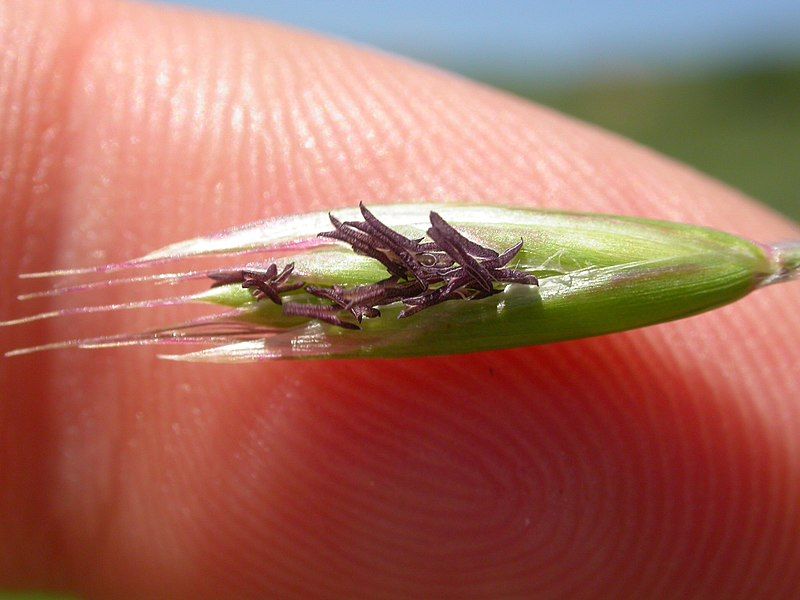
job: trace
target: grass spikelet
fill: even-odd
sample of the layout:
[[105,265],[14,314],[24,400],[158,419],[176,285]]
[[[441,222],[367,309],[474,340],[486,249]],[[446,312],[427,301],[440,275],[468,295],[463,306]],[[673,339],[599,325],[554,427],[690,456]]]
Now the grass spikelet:
[[[50,289],[21,294],[21,300],[84,294],[112,286],[206,281],[205,289],[192,294],[113,304],[57,309],[0,322],[0,326],[13,326],[50,318],[189,303],[207,303],[227,310],[184,323],[137,332],[90,337],[11,351],[12,356],[45,350],[150,345],[200,345],[206,348],[165,358],[192,361],[233,362],[295,358],[392,357],[463,353],[555,342],[605,334],[690,316],[734,301],[763,286],[793,280],[800,271],[800,241],[767,246],[708,228],[636,218],[489,206],[409,204],[301,215],[264,221],[173,244],[130,261],[94,267],[25,274],[21,278],[60,278],[99,273],[103,280],[60,283]],[[262,254],[268,258],[251,262],[234,258],[229,269],[185,270],[117,277],[119,271],[159,267],[202,256],[239,256]]]

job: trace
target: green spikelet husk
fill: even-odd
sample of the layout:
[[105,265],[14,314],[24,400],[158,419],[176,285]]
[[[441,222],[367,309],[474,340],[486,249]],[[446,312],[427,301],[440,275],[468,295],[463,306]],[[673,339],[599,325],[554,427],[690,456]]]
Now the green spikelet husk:
[[[302,357],[319,355],[393,357],[461,353],[547,343],[611,333],[690,316],[730,303],[782,275],[770,249],[729,234],[694,226],[600,215],[583,215],[492,208],[488,211],[502,215],[503,222],[475,224],[473,219],[461,218],[457,208],[448,212],[450,222],[467,235],[499,251],[523,238],[524,247],[514,268],[531,271],[540,277],[540,287],[510,285],[500,294],[482,300],[449,302],[427,309],[407,320],[395,319],[401,307],[383,309],[383,318],[365,321],[361,332],[350,332],[316,324],[292,337],[303,352],[280,348],[281,355]],[[292,258],[305,278],[321,284],[346,283],[354,285],[373,282],[386,275],[379,264],[343,249],[323,251]],[[238,290],[220,290],[205,297],[230,305],[252,301]],[[191,358],[223,359],[225,352],[210,351]],[[278,311],[260,317],[262,322],[274,324],[281,319]],[[397,227],[409,236],[422,235],[419,227]],[[267,341],[265,352],[278,351],[277,340]],[[259,353],[258,342],[249,343],[249,352]],[[240,347],[238,351],[245,360],[248,354]]]
[[[632,329],[690,316],[733,302],[761,286],[790,279],[800,266],[800,250],[795,243],[773,248],[729,234],[697,226],[618,216],[568,213],[504,207],[417,204],[377,207],[374,212],[388,225],[411,238],[424,238],[430,211],[435,210],[464,235],[501,253],[523,239],[523,248],[511,266],[537,275],[540,286],[509,285],[500,293],[481,300],[450,300],[405,319],[397,319],[402,304],[381,307],[382,317],[364,320],[361,331],[351,331],[313,321],[284,316],[279,305],[257,301],[239,285],[222,286],[196,294],[192,299],[237,309],[236,315],[228,319],[271,332],[255,339],[231,338],[230,343],[168,359],[232,362],[281,358],[394,357],[455,354],[556,342]],[[261,223],[169,246],[122,267],[210,254],[225,254],[262,249],[271,251],[301,248],[302,252],[283,257],[281,263],[294,262],[296,275],[311,284],[352,286],[373,283],[388,276],[379,262],[355,253],[346,245],[312,243],[317,233],[330,229],[325,212]],[[320,301],[301,290],[288,296],[285,300],[312,303]],[[354,210],[335,211],[343,221],[358,217]]]

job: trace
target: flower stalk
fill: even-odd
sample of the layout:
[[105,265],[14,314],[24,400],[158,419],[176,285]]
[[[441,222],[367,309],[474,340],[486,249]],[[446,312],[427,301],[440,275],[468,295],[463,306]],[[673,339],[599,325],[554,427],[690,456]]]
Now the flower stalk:
[[[408,204],[366,209],[307,214],[261,222],[171,245],[131,261],[98,267],[22,275],[29,278],[103,274],[101,281],[75,283],[25,295],[21,299],[86,292],[114,285],[206,279],[210,287],[195,294],[121,304],[56,310],[0,324],[8,326],[59,316],[197,302],[225,307],[225,311],[177,325],[141,332],[80,339],[10,352],[16,355],[49,348],[164,344],[211,346],[188,354],[164,356],[174,360],[229,362],[292,358],[396,357],[463,353],[548,343],[616,332],[686,317],[730,303],[763,286],[792,279],[800,270],[800,242],[767,246],[708,228],[636,218],[489,206]],[[239,257],[230,269],[115,277],[116,271],[150,268],[208,255],[242,256],[256,253],[265,257],[253,263]]]

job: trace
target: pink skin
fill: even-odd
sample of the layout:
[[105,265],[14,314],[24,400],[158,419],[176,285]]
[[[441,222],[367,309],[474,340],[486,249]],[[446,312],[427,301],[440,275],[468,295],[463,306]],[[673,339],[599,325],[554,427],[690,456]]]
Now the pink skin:
[[[0,587],[67,588],[95,598],[538,597],[787,598],[800,586],[800,284],[769,287],[730,307],[684,321],[597,339],[469,356],[396,361],[257,364],[230,367],[159,362],[153,348],[57,352],[0,361]],[[348,206],[415,200],[471,200],[638,215],[700,223],[770,242],[799,236],[789,223],[740,194],[645,149],[520,100],[433,70],[286,29],[165,8],[100,2],[7,0],[0,8],[0,261],[2,319],[53,306],[47,298],[20,305],[14,296],[32,288],[15,275],[54,267],[120,261],[172,242],[270,216]],[[138,311],[34,323],[0,332],[0,351],[86,334],[136,330],[190,316],[185,308],[164,308],[159,316]],[[96,291],[98,304],[130,300],[123,287]]]

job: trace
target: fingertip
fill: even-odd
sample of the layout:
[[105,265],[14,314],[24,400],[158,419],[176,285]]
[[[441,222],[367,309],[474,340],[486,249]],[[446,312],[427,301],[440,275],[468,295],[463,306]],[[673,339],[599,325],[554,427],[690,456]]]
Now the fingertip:
[[[29,427],[6,438],[22,449],[45,430],[41,461],[12,463],[16,473],[29,466],[38,475],[15,485],[19,502],[38,485],[55,491],[27,516],[27,528],[39,513],[54,515],[73,582],[111,596],[125,586],[141,594],[193,590],[199,595],[350,595],[355,590],[398,595],[465,596],[483,589],[490,595],[788,595],[798,582],[797,406],[798,285],[768,289],[719,312],[642,331],[554,346],[431,360],[223,367],[155,363],[149,351],[64,355],[29,364],[32,382],[19,386],[3,375]],[[7,273],[125,259],[160,245],[275,214],[370,202],[464,200],[639,215],[705,224],[766,241],[798,235],[791,225],[731,190],[652,152],[523,101],[431,70],[297,32],[159,7],[108,4],[118,10],[95,31],[60,32],[63,39],[86,37],[67,83],[48,94],[44,77],[37,97],[47,118],[31,119],[32,139],[57,140],[33,158],[17,158],[21,177],[8,206]],[[114,554],[100,574],[91,557],[101,543]],[[69,337],[86,324],[25,335]],[[38,52],[56,65],[61,45]],[[137,323],[126,319],[102,324],[129,330]],[[32,178],[39,163],[51,165],[40,181]]]

